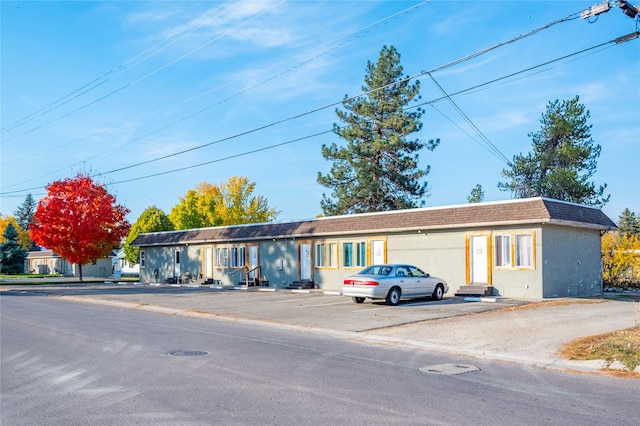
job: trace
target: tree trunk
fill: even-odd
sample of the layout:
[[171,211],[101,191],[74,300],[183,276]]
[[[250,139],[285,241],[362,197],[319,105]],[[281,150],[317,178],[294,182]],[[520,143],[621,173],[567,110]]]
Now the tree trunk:
[[82,282],[83,280],[82,269],[82,265],[80,264],[78,264],[79,272],[79,281]]

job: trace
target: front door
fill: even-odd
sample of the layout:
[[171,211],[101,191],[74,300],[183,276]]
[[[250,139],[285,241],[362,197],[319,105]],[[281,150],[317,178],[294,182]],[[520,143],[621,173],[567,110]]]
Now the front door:
[[484,236],[471,236],[469,245],[470,275],[471,283],[488,283],[488,262],[489,262],[487,246],[488,246],[487,241],[488,237],[483,235]]
[[385,240],[371,240],[371,265],[377,265],[385,263],[385,255],[384,257],[385,249]]
[[213,265],[212,248],[208,247],[206,247],[204,253],[205,258],[204,261],[204,277],[208,278],[212,278],[213,276]]
[[250,277],[248,277],[252,279],[259,278],[257,268],[259,264],[259,251],[258,253],[259,245],[250,245],[249,248],[249,263]]
[[181,270],[180,267],[180,251],[179,249],[175,249],[174,254],[174,277],[180,277]]
[[299,246],[299,253],[300,275],[300,280],[312,280],[312,276],[311,247],[311,243],[301,243]]

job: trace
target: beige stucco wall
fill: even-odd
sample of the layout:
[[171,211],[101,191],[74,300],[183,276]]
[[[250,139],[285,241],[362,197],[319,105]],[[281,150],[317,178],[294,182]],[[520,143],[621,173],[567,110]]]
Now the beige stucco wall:
[[[369,241],[383,238],[386,242],[386,262],[391,263],[407,263],[416,265],[425,271],[448,282],[450,289],[448,294],[453,295],[459,287],[466,285],[468,275],[467,242],[470,235],[485,235],[488,239],[490,281],[497,296],[535,299],[545,297],[577,296],[601,293],[600,252],[600,231],[549,225],[480,228],[440,231],[413,231],[393,234],[312,238],[301,240],[286,238],[259,242],[259,253],[262,277],[268,279],[271,287],[284,288],[299,279],[298,250],[300,242],[309,242],[313,248],[318,241],[336,242],[340,248],[344,241]],[[222,244],[204,244],[146,248],[146,268],[141,269],[141,281],[153,282],[152,270],[159,269],[159,283],[174,275],[173,255],[177,248],[181,253],[181,274],[189,272],[196,277],[203,272],[203,255],[205,247],[217,248],[248,245],[248,242]],[[529,268],[507,267],[496,267],[493,258],[494,236],[501,234],[515,235],[522,232],[534,235],[534,266]],[[313,280],[318,287],[325,290],[340,291],[343,279],[359,271],[361,267],[343,268],[340,256],[337,268],[313,268]],[[224,284],[234,284],[243,278],[243,274],[232,274],[238,269],[214,267],[213,278],[219,280]]]
[[599,230],[560,227],[551,225],[542,227],[542,253],[544,260],[542,267],[544,284],[544,297],[566,297],[596,295],[602,293],[601,256],[600,234]]

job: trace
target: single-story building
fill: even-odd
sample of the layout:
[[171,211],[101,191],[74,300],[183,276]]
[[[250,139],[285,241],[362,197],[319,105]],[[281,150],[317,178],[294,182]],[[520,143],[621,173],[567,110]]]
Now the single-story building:
[[[47,274],[61,274],[65,276],[79,277],[79,269],[77,265],[70,263],[52,251],[48,250],[41,251],[32,251],[28,252],[25,262],[24,273]],[[98,259],[96,264],[91,264],[83,265],[82,271],[84,277],[108,278],[113,275],[113,259],[116,255],[112,252],[112,256]]]
[[411,263],[431,274],[446,279],[453,291],[460,286],[480,283],[489,285],[494,295],[509,297],[534,298],[593,295],[602,293],[601,254],[601,233],[617,227],[600,209],[540,197],[534,198],[339,216],[287,222],[254,224],[141,234],[132,244],[140,248],[140,282],[169,282],[189,276],[218,281],[228,285],[251,284],[285,288],[302,281],[325,290],[340,290],[344,278],[371,264],[390,263]]
[[121,276],[134,276],[139,275],[139,264],[131,264],[125,257],[124,249],[121,248],[115,251],[116,257],[114,259],[115,271],[120,271]]

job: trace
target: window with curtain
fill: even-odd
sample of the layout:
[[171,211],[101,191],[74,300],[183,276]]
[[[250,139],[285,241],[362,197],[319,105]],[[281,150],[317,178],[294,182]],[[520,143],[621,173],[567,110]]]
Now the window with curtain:
[[511,267],[511,235],[497,235],[494,239],[494,261],[496,267]]
[[515,267],[533,267],[533,234],[517,234],[515,237]]

